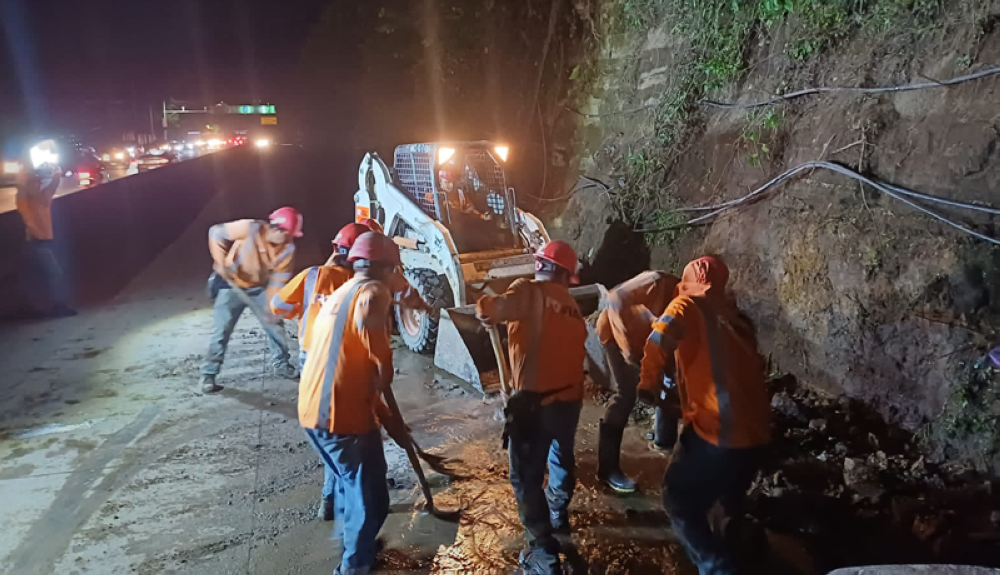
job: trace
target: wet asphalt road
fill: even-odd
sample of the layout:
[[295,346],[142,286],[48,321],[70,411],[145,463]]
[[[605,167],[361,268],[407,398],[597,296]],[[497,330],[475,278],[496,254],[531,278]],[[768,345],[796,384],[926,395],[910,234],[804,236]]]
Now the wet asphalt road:
[[[0,518],[0,574],[273,574],[318,575],[331,573],[339,558],[338,543],[330,540],[331,526],[313,516],[323,473],[295,418],[296,382],[271,376],[262,332],[248,313],[239,321],[219,382],[227,388],[218,396],[204,397],[197,391],[197,372],[212,326],[210,305],[202,291],[210,265],[204,233],[211,224],[241,217],[263,217],[277,205],[291,204],[305,212],[306,236],[300,245],[301,266],[322,259],[332,234],[351,217],[356,161],[326,159],[322,172],[314,167],[322,160],[291,149],[265,155],[238,149],[66,197],[57,204],[56,226],[70,281],[80,301],[81,315],[63,320],[0,324]],[[380,570],[392,573],[512,573],[523,539],[507,475],[506,453],[500,450],[496,400],[486,401],[432,367],[428,359],[397,349],[395,390],[405,417],[423,448],[463,458],[464,478],[451,481],[431,473],[439,507],[467,509],[457,524],[419,513],[420,493],[401,449],[386,441],[392,511],[383,531],[387,547]],[[597,422],[603,409],[588,401],[578,433],[579,488],[573,507],[577,559],[571,573],[692,573],[671,536],[659,503],[659,483],[667,459],[647,449],[641,426],[628,429],[625,463],[644,488],[641,495],[621,500],[598,488],[594,479]],[[0,237],[6,238],[17,222],[0,215]]]

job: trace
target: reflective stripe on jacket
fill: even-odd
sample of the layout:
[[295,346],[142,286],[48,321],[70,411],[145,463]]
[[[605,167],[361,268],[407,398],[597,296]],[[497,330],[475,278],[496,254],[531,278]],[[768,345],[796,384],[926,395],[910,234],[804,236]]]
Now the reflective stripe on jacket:
[[312,337],[312,325],[325,300],[354,276],[352,271],[329,263],[328,265],[311,267],[299,273],[272,298],[270,304],[272,313],[279,317],[290,320],[299,318],[299,345],[302,350],[309,351]]
[[477,302],[477,314],[494,323],[508,322],[509,349],[514,389],[543,393],[561,390],[545,398],[544,403],[556,401],[580,401],[583,397],[585,345],[587,335],[586,326],[578,306],[567,287],[556,283],[521,279],[514,282],[503,295],[495,296],[484,296]]
[[658,316],[662,314],[673,297],[674,291],[680,279],[663,271],[652,270],[642,273],[610,290],[605,306],[600,315],[596,327],[596,331],[602,345],[614,340],[628,362],[634,365],[639,365],[645,343],[652,329],[652,325]]
[[677,379],[684,418],[704,440],[721,447],[741,448],[761,445],[770,441],[770,409],[765,383],[763,360],[757,350],[756,339],[749,324],[730,303],[713,301],[708,298],[682,295],[674,299],[656,322],[645,346],[642,364],[642,388],[653,389],[672,362],[671,355],[676,359]]
[[263,221],[246,219],[212,226],[208,233],[209,249],[216,266],[221,269],[226,270],[237,286],[246,289],[256,287],[266,287],[268,292],[268,301],[291,279],[295,247],[294,242],[278,245],[269,242],[266,237],[270,224]]
[[16,208],[24,222],[27,241],[45,241],[54,239],[51,209],[55,193],[59,185],[60,177],[56,173],[46,186],[42,186],[38,180],[33,178],[18,185],[15,200]]
[[380,282],[354,277],[335,291],[323,304],[314,320],[311,345],[300,379],[298,408],[300,424],[304,427],[342,434],[364,434],[378,428],[374,410],[380,394],[378,384],[380,378],[392,378],[392,356],[388,328],[388,315],[392,300],[387,287]]

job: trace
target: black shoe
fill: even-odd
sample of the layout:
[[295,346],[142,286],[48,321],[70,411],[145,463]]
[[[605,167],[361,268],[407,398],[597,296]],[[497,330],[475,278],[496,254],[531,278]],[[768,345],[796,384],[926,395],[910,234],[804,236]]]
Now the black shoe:
[[333,499],[332,498],[321,498],[317,511],[317,517],[323,521],[332,521],[334,518],[334,510]]
[[598,467],[597,475],[599,480],[618,493],[627,494],[635,493],[637,489],[637,484],[620,470],[620,452],[624,428],[610,426],[602,421],[599,426]]
[[214,394],[223,390],[224,388],[216,383],[215,376],[206,374],[202,376],[200,384],[202,393],[207,394]]
[[567,511],[556,511],[550,510],[550,523],[553,530],[556,535],[569,535],[571,531],[569,516]]
[[552,554],[545,552],[525,549],[520,552],[519,562],[523,575],[563,575],[563,571],[561,565],[558,554]]

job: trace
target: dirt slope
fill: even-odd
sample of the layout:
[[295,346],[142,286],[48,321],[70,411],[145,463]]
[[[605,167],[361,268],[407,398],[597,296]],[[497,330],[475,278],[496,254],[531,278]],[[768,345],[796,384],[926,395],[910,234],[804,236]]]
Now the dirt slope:
[[[996,342],[998,252],[989,244],[962,234],[852,180],[821,171],[808,172],[762,200],[716,220],[708,227],[644,235],[645,243],[620,232],[605,234],[610,219],[630,228],[658,228],[685,221],[672,207],[715,203],[739,197],[787,169],[809,160],[830,160],[904,187],[959,200],[999,204],[1000,164],[996,157],[1000,126],[1000,78],[994,77],[945,88],[881,95],[831,94],[805,97],[758,109],[720,110],[697,105],[698,97],[745,103],[811,86],[878,86],[949,78],[1000,64],[1000,32],[994,28],[1000,9],[989,2],[908,3],[896,12],[879,12],[886,3],[866,3],[866,11],[844,7],[846,20],[816,24],[820,5],[832,10],[839,3],[789,2],[793,9],[770,21],[764,11],[776,3],[749,2],[758,12],[715,17],[722,32],[691,28],[694,16],[670,12],[676,1],[605,2],[601,12],[607,35],[599,49],[591,85],[577,98],[579,170],[611,186],[580,190],[553,224],[558,233],[573,240],[599,271],[599,253],[634,267],[638,244],[649,243],[649,265],[679,272],[685,261],[707,252],[721,255],[733,270],[733,288],[742,307],[754,320],[774,371],[789,371],[816,388],[861,399],[895,423],[919,435],[937,458],[1000,471],[1000,439],[995,428],[1000,386],[984,355]],[[991,236],[996,230],[992,216],[948,215]],[[738,41],[738,52],[728,61],[719,47],[705,47],[706,38]],[[729,37],[724,30],[743,21],[750,24]],[[620,278],[597,272],[594,277],[614,284]],[[732,71],[711,67],[734,62]]]

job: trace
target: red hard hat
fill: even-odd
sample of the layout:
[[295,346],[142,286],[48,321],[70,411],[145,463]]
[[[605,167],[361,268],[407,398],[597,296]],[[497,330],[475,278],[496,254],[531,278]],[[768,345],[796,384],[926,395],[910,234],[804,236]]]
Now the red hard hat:
[[297,238],[303,236],[303,217],[298,211],[291,207],[286,206],[278,209],[271,213],[269,217],[270,223],[290,233]]
[[548,261],[566,270],[572,275],[576,275],[577,263],[577,257],[575,251],[569,243],[557,239],[546,244],[536,252],[535,258]]
[[360,259],[365,259],[374,262],[389,263],[395,265],[401,265],[398,246],[390,239],[382,234],[369,231],[359,236],[355,241],[348,255],[348,261],[353,262]]
[[337,247],[349,249],[353,246],[358,237],[365,233],[371,231],[368,227],[360,223],[351,223],[346,225],[340,230],[332,241],[333,245]]
[[371,218],[364,218],[359,223],[364,226],[365,226],[371,231],[380,233],[384,233],[383,226],[377,221]]

